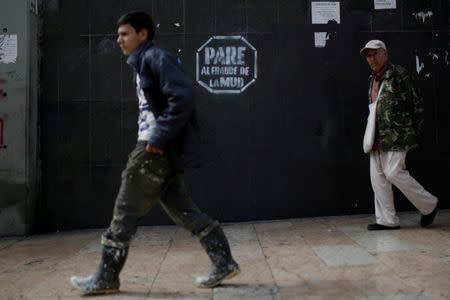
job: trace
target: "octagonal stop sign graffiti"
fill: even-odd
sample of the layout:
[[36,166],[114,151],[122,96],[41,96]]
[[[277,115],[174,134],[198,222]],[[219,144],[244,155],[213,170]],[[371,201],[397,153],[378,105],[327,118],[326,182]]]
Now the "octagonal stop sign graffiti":
[[212,93],[241,93],[255,81],[257,77],[257,51],[243,36],[213,36],[198,49],[196,56],[196,79],[198,83]]

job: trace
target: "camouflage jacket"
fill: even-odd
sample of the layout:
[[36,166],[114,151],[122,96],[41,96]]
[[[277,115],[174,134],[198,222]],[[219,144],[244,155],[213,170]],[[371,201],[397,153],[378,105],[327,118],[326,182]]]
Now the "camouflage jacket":
[[[381,144],[383,151],[400,151],[412,149],[418,147],[418,137],[422,129],[424,121],[423,112],[423,100],[416,87],[411,77],[403,67],[395,65],[390,65],[381,80],[383,86],[378,99],[376,118]],[[373,75],[369,77],[369,103],[371,103],[371,95],[374,77]]]

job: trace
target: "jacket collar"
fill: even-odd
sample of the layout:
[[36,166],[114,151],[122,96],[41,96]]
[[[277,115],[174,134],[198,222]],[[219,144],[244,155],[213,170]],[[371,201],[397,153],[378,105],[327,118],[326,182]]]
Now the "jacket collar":
[[136,69],[134,70],[139,70],[142,54],[148,49],[153,46],[152,40],[151,42],[150,40],[141,44],[137,50],[130,55],[129,56],[127,60],[127,63],[131,65]]
[[[388,65],[387,69],[382,77],[382,79],[386,79],[392,77],[393,71],[393,65],[389,62],[388,61]],[[373,73],[369,76],[369,82],[373,82],[372,81],[375,77]]]
[[383,78],[387,79],[388,78],[392,77],[394,73],[394,68],[392,64],[389,64],[389,66],[384,75]]

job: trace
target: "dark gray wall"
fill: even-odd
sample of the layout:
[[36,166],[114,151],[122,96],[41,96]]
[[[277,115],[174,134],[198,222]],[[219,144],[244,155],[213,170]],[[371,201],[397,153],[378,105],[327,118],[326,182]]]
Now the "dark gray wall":
[[[362,151],[362,139],[367,113],[367,93],[369,69],[358,51],[368,39],[381,38],[388,45],[392,62],[403,65],[416,75],[418,84],[425,95],[426,122],[421,149],[411,152],[408,158],[409,171],[428,189],[441,198],[442,206],[448,207],[447,177],[443,171],[450,167],[448,116],[450,111],[449,74],[449,1],[397,0],[397,10],[374,10],[372,0],[341,0],[341,24],[311,25],[311,1],[251,0],[135,0],[95,0],[46,0],[45,5],[42,80],[43,91],[40,106],[42,126],[41,147],[43,179],[38,230],[51,230],[107,226],[111,217],[114,200],[119,187],[121,171],[136,140],[137,105],[131,67],[127,65],[116,44],[115,21],[123,13],[135,9],[144,10],[152,14],[158,26],[155,43],[180,57],[187,74],[195,81],[195,53],[213,35],[242,35],[258,50],[258,80],[240,95],[213,95],[196,83],[196,99],[201,122],[203,144],[207,160],[206,168],[186,174],[193,198],[203,210],[222,221],[230,221],[364,213],[373,212],[373,197],[369,179],[368,158]],[[143,220],[141,224],[164,224],[171,222],[158,207]],[[331,37],[324,48],[314,47],[314,32],[330,32]],[[396,204],[399,210],[412,209],[411,205],[397,192]],[[413,14],[431,11],[433,16],[422,19]],[[417,73],[416,55],[425,68]]]

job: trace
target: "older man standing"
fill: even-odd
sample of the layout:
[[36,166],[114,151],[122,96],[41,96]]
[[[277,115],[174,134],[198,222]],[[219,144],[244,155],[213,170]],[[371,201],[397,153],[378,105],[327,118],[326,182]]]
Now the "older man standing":
[[369,103],[376,102],[376,122],[375,137],[372,149],[370,153],[370,175],[375,197],[375,205],[376,223],[368,225],[368,230],[381,230],[400,229],[399,222],[395,209],[392,185],[393,183],[421,213],[421,226],[425,227],[431,224],[436,216],[438,199],[425,190],[409,173],[406,169],[405,161],[408,150],[418,147],[418,138],[423,126],[423,107],[422,98],[405,68],[390,63],[388,59],[388,52],[384,42],[377,40],[370,40],[360,52],[366,59],[372,71],[369,88]]

